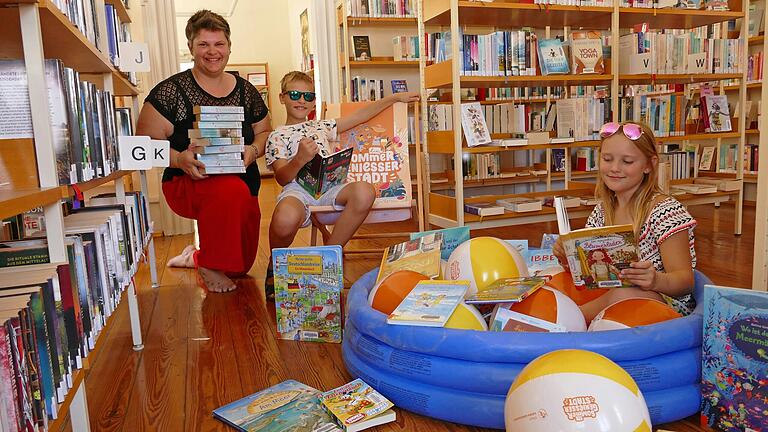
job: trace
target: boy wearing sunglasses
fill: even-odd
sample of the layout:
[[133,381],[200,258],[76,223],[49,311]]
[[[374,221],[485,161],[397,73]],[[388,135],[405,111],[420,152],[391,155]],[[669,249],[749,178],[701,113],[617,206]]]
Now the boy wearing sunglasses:
[[[300,169],[318,153],[325,157],[336,151],[329,143],[336,140],[339,134],[370,119],[396,102],[413,102],[419,99],[418,93],[397,93],[371,103],[346,117],[328,120],[307,120],[307,116],[315,107],[314,83],[310,76],[302,72],[296,71],[286,74],[281,81],[280,101],[285,107],[287,116],[285,125],[277,128],[269,136],[266,148],[266,163],[274,170],[275,180],[284,187],[277,199],[277,203],[271,220],[269,234],[271,248],[281,248],[290,246],[298,230],[311,224],[309,206],[315,205],[332,206],[342,211],[326,244],[333,245],[345,245],[366,218],[375,198],[375,192],[371,184],[366,182],[350,182],[334,187],[316,199],[294,180]],[[265,286],[268,297],[273,297],[271,258]]]

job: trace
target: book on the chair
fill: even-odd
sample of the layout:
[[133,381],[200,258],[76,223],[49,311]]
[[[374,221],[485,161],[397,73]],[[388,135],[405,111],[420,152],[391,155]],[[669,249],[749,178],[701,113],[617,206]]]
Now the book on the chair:
[[340,343],[342,338],[341,321],[341,294],[343,287],[343,266],[341,245],[295,248],[277,248],[272,250],[274,278],[276,319],[278,337],[282,339],[305,341]]
[[395,421],[397,415],[393,409],[394,404],[361,379],[359,378],[336,388],[322,393],[319,399],[323,406],[336,421],[339,426],[346,432],[357,432],[375,426]]
[[292,380],[288,380],[213,410],[213,417],[242,432],[263,431],[330,432],[339,430],[333,419],[327,412],[318,398],[321,392],[302,383]]
[[314,158],[300,169],[296,176],[296,182],[304,188],[305,190],[316,198],[318,198],[333,187],[345,183],[352,158],[352,148],[346,148],[324,157],[318,153]]
[[437,327],[443,327],[458,305],[462,301],[469,286],[469,280],[458,280],[454,281],[444,280],[421,280],[417,284],[387,318],[387,323],[397,325],[407,325]]
[[397,244],[388,247],[384,252],[380,266],[377,282],[383,279],[394,272],[401,270],[411,270],[422,274],[430,278],[437,278],[440,273],[440,264],[441,250],[443,239],[442,233],[438,232]]
[[501,303],[516,303],[522,301],[545,284],[547,278],[541,277],[520,277],[516,278],[502,278],[495,281],[484,290],[468,296],[465,299],[465,303],[474,304]]
[[768,293],[745,289],[705,285],[703,299],[703,331],[701,375],[702,385],[701,425],[718,431],[765,431],[768,408],[768,324]]
[[620,277],[621,270],[629,267],[631,262],[638,261],[637,243],[632,224],[623,225],[589,228],[574,230],[560,236],[573,280],[576,286],[585,286],[590,289],[601,288],[617,288],[634,286]]

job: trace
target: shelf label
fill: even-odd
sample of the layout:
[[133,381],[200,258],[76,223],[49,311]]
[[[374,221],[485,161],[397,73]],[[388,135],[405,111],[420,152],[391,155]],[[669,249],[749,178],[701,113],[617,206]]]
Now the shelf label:
[[150,72],[150,63],[148,45],[142,42],[119,42],[119,54],[118,67],[120,71],[127,72]]
[[151,139],[146,136],[118,136],[119,144],[120,166],[120,170],[150,170],[153,166],[153,149]]
[[152,148],[152,159],[153,167],[168,167],[170,160],[170,144],[168,140],[151,140]]
[[689,54],[687,57],[688,62],[687,67],[687,73],[691,74],[700,73],[708,73],[707,62],[706,56],[707,56],[706,51],[701,53]]
[[648,53],[636,54],[631,54],[629,57],[629,62],[630,74],[650,74],[654,73],[655,69],[653,60],[652,53]]

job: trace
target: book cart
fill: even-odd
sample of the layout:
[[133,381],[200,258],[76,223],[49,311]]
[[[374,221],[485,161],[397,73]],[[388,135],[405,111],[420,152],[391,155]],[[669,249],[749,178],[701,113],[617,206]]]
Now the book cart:
[[[486,228],[535,222],[555,220],[554,210],[550,207],[534,212],[481,217],[463,212],[465,203],[494,202],[498,199],[519,196],[537,197],[556,193],[586,197],[593,194],[594,184],[578,181],[584,178],[594,177],[596,173],[571,172],[571,148],[599,146],[599,141],[577,141],[565,144],[541,144],[509,147],[489,146],[467,147],[461,131],[461,88],[507,88],[539,86],[543,87],[564,86],[568,97],[568,86],[608,86],[613,120],[618,121],[620,87],[627,85],[670,84],[688,84],[738,79],[738,102],[743,107],[746,99],[746,66],[739,73],[676,74],[620,74],[620,62],[626,61],[619,51],[619,35],[638,24],[648,22],[650,29],[687,29],[744,18],[748,3],[736,0],[729,1],[729,11],[673,9],[646,9],[621,7],[618,1],[601,6],[576,6],[544,5],[502,1],[488,3],[459,0],[423,0],[419,18],[420,36],[427,32],[450,31],[451,35],[468,34],[534,27],[541,38],[550,38],[562,33],[567,39],[572,29],[599,30],[610,36],[610,57],[604,74],[509,76],[462,75],[462,61],[459,57],[460,39],[451,36],[448,60],[429,65],[424,61],[420,62],[422,77],[422,97],[426,100],[428,89],[447,89],[451,94],[453,131],[428,131],[426,107],[422,109],[423,127],[426,132],[426,177],[434,180],[424,184],[428,222],[443,227],[468,225],[474,228]],[[503,156],[524,151],[532,162],[535,151],[544,152],[544,163],[534,167],[546,170],[547,174],[476,180],[465,180],[462,173],[462,157],[476,153],[497,153]],[[729,139],[738,141],[737,154],[743,154],[746,134],[744,115],[740,115],[733,126],[734,132],[698,133],[659,138],[660,145],[670,142],[692,145],[696,150],[693,156],[698,163],[700,142]],[[697,195],[687,194],[677,196],[686,206],[735,200],[736,214],[733,232],[741,234],[743,191],[741,186],[736,190]],[[565,147],[565,173],[554,173],[551,166],[552,150]],[[503,187],[517,184],[530,184],[528,192],[510,194]],[[582,205],[568,211],[575,217],[583,217],[591,213],[591,206]],[[740,180],[744,178],[743,159],[738,157],[737,168],[730,176]],[[546,97],[531,102],[546,104],[547,108],[554,102],[548,89]],[[447,178],[447,183],[435,185],[434,178]],[[740,34],[741,43],[747,45],[747,31]],[[495,133],[491,138],[511,138]],[[683,184],[692,179],[671,181]],[[553,182],[561,183],[562,187],[555,188]],[[727,90],[720,84],[720,93]],[[505,100],[500,102],[529,102]],[[693,176],[700,174],[694,169]]]
[[[33,1],[4,1],[0,2],[0,13],[2,42],[0,50],[4,58],[23,59],[26,68],[34,139],[0,139],[0,158],[4,165],[1,169],[11,179],[0,186],[0,219],[11,217],[37,207],[43,207],[50,263],[67,262],[62,204],[62,199],[81,198],[83,193],[113,182],[117,203],[127,204],[125,178],[132,176],[132,171],[115,171],[108,175],[72,185],[60,185],[57,173],[44,64],[44,58],[61,59],[65,66],[72,68],[80,73],[81,80],[95,83],[98,88],[111,92],[114,97],[129,99],[117,103],[132,105],[136,113],[138,88],[109,61],[108,54],[96,48],[53,2],[47,0]],[[97,360],[112,321],[109,316],[92,350],[82,360],[82,368],[72,370],[71,385],[63,400],[58,401],[56,420],[49,420],[47,430],[54,431],[64,430],[89,431],[90,425],[85,387],[85,381],[91,368]],[[133,350],[141,350],[143,346],[135,285],[131,282],[122,288],[121,301],[127,298],[131,323]],[[121,23],[130,23],[130,17],[122,0],[97,0],[94,9],[102,35],[106,34],[104,17],[105,3],[113,5]],[[151,222],[146,237],[138,240],[149,263],[152,286],[158,287]],[[141,193],[148,198],[146,172],[139,171]],[[131,276],[139,266],[133,267]]]

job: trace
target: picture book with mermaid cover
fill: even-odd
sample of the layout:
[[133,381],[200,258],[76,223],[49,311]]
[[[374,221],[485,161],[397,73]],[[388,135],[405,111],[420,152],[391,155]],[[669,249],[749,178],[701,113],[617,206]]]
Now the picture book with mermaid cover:
[[616,288],[633,286],[630,282],[620,279],[621,270],[629,267],[630,263],[638,260],[637,243],[632,225],[622,225],[579,229],[560,235],[575,286],[585,286],[590,289],[601,288]]

